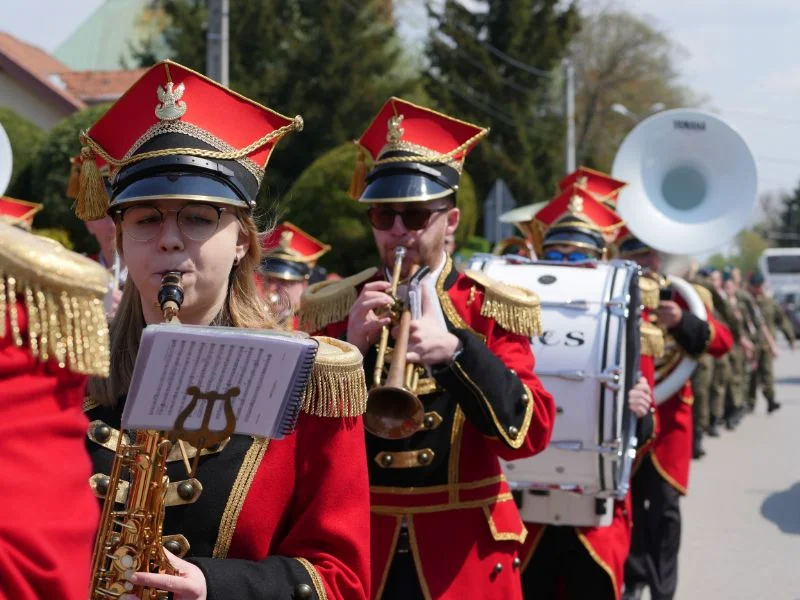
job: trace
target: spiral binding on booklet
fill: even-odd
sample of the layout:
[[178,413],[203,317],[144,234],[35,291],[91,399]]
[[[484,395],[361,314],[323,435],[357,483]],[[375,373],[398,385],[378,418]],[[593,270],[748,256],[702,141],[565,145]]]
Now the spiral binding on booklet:
[[282,435],[290,435],[294,430],[298,420],[305,391],[308,384],[315,361],[318,348],[318,346],[308,351],[308,352],[300,363],[292,387],[292,396],[286,404],[282,415],[279,422],[281,426],[280,431]]

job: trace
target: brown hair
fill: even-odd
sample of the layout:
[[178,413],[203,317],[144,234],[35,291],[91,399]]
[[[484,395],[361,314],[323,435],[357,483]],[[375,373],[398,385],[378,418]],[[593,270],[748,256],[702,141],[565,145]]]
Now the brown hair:
[[[111,359],[110,373],[108,379],[92,378],[89,383],[89,395],[100,405],[113,406],[121,396],[126,393],[130,384],[140,340],[145,324],[140,294],[130,277],[126,282],[116,316],[110,325]],[[236,209],[236,215],[240,225],[249,237],[249,248],[238,264],[232,268],[229,279],[228,294],[222,309],[212,322],[213,325],[249,328],[277,328],[276,321],[256,288],[254,273],[261,261],[261,237],[266,234],[259,234],[256,223],[250,212],[244,209]],[[116,227],[116,243],[118,248],[122,248],[121,227]]]

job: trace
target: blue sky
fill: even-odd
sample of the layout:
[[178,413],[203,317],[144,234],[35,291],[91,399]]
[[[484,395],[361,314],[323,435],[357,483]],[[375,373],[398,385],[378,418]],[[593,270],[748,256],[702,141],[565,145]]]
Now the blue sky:
[[[793,189],[800,178],[800,38],[800,0],[616,0],[616,4],[647,18],[652,25],[664,31],[686,50],[687,56],[679,65],[687,84],[710,99],[709,105],[741,132],[749,143],[759,163],[760,190]],[[51,51],[73,31],[103,0],[36,0],[32,3],[23,3],[16,0],[0,0],[0,29]],[[403,31],[412,36],[425,12],[421,10],[422,0],[402,0],[404,16]]]

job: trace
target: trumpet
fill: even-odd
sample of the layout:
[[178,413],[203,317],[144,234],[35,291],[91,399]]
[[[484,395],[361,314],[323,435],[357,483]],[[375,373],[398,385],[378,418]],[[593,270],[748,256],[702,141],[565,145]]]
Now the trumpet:
[[[409,437],[419,430],[424,418],[424,408],[421,401],[412,391],[415,387],[416,371],[415,365],[408,363],[406,359],[411,318],[411,311],[408,301],[399,309],[398,326],[398,334],[395,341],[390,368],[385,383],[381,381],[389,339],[390,329],[388,325],[382,328],[373,377],[374,387],[369,391],[366,411],[364,418],[364,427],[372,434],[385,439],[401,439]],[[406,247],[398,246],[395,250],[395,261],[393,267],[390,292],[395,301],[395,314],[400,306],[397,294],[402,264],[407,252]]]

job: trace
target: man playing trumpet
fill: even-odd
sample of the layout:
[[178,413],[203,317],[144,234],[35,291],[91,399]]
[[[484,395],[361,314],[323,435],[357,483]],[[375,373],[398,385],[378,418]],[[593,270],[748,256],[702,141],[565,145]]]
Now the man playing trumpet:
[[[533,455],[547,447],[554,420],[554,403],[533,372],[534,363],[529,338],[538,331],[539,303],[533,292],[497,283],[480,274],[458,274],[445,250],[445,240],[458,226],[460,213],[455,200],[464,156],[488,131],[392,97],[358,142],[375,160],[365,185],[358,164],[351,193],[370,206],[367,213],[385,273],[371,269],[341,281],[316,284],[304,296],[300,325],[351,341],[365,354],[365,371],[371,380],[384,327],[398,348],[407,343],[406,356],[387,356],[387,360],[412,362],[413,393],[420,399],[419,424],[396,440],[393,433],[373,429],[366,439],[371,487],[372,597],[385,599],[460,598],[521,598],[518,554],[527,535],[497,458],[512,459]],[[410,322],[398,327],[389,307],[405,304],[406,288],[413,288]],[[398,303],[389,292],[397,288]],[[367,404],[375,408],[374,395]]]

